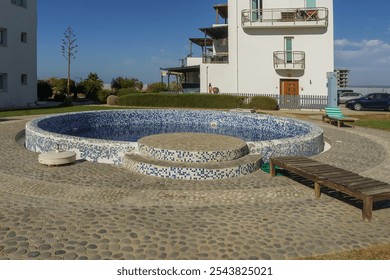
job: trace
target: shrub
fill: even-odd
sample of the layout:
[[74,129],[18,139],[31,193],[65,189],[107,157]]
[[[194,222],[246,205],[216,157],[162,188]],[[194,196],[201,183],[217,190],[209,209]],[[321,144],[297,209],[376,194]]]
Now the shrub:
[[122,106],[153,107],[166,107],[189,108],[202,108],[225,109],[230,109],[242,107],[243,101],[244,98],[235,96],[223,95],[197,94],[159,94],[148,93],[144,94],[136,94],[121,96],[118,103]]
[[110,106],[117,105],[118,105],[118,98],[119,100],[118,96],[114,95],[111,95],[107,97],[107,105],[112,105]]
[[65,102],[68,98],[66,94],[64,93],[57,93],[59,94],[55,94],[53,100],[56,102]]
[[167,87],[164,83],[158,82],[157,83],[153,83],[149,84],[146,90],[146,92],[151,93],[159,93],[165,91],[167,91]]
[[52,86],[46,81],[38,81],[37,86],[37,90],[38,100],[40,101],[44,101],[51,97],[53,93]]
[[140,91],[133,87],[134,88],[124,88],[117,91],[116,95],[119,97],[130,94],[140,93]]
[[106,104],[107,102],[107,97],[113,94],[114,93],[110,90],[101,90],[100,92],[99,90],[98,97],[98,101],[102,104]]
[[263,96],[258,96],[251,98],[251,102],[243,107],[248,108],[258,110],[278,110],[278,106],[277,102],[274,98]]

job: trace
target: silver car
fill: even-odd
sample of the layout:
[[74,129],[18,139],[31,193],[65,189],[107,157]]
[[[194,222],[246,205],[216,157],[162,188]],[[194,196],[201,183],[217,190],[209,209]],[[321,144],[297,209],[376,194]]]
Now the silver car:
[[364,96],[360,93],[352,92],[344,92],[339,95],[339,103],[342,104],[343,104],[350,100],[361,97],[362,96]]

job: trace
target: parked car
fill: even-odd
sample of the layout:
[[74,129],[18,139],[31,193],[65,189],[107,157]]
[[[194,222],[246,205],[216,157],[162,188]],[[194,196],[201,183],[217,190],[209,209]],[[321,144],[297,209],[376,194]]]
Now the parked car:
[[339,89],[341,90],[337,90],[337,93],[339,97],[342,93],[349,92],[353,92],[353,90]]
[[350,100],[351,101],[347,101],[345,106],[348,108],[359,111],[363,109],[380,109],[389,110],[390,112],[390,94],[388,93],[370,93],[359,98]]
[[360,93],[354,92],[344,92],[339,95],[339,104],[343,104],[352,99],[354,99],[364,96]]

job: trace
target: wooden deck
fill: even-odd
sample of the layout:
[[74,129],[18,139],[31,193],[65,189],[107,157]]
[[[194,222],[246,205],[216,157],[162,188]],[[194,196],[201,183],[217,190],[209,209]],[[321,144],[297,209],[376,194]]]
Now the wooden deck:
[[336,167],[305,157],[278,157],[270,159],[270,172],[272,177],[276,175],[275,165],[298,175],[304,178],[314,181],[315,185],[315,194],[316,198],[320,198],[321,192],[321,186],[325,186],[343,193],[360,200],[363,202],[362,216],[365,221],[370,221],[372,218],[373,202],[385,200],[390,200],[390,184],[386,183],[362,176],[358,174]]

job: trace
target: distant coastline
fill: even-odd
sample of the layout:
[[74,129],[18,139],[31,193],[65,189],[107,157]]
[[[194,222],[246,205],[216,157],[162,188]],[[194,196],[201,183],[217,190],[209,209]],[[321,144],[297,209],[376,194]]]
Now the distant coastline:
[[390,93],[390,86],[350,86],[345,89],[352,90],[355,92],[362,93],[362,94],[375,93]]
[[390,88],[390,85],[352,85],[347,88]]

